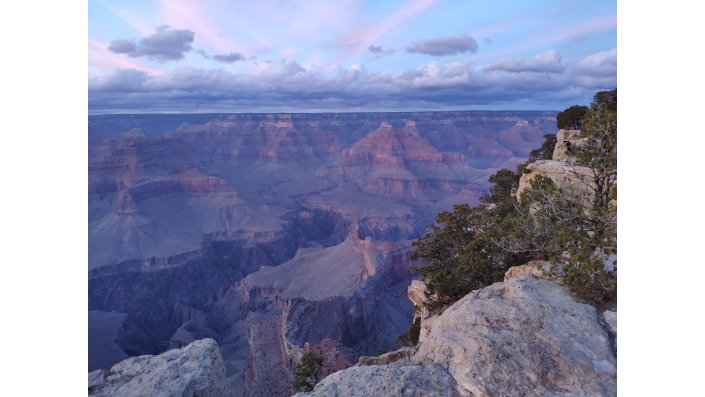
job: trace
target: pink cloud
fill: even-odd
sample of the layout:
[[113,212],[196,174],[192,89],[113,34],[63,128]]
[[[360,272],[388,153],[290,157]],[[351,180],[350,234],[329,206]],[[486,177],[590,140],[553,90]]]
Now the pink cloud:
[[338,46],[352,46],[355,48],[343,55],[339,61],[345,62],[358,57],[367,51],[367,47],[381,37],[388,31],[416,15],[433,4],[437,0],[414,0],[401,7],[391,15],[375,25],[359,27],[338,37],[334,40],[334,44]]
[[473,58],[476,60],[484,59],[500,55],[505,55],[530,50],[548,44],[562,41],[614,28],[618,25],[614,14],[609,14],[570,24],[561,26],[553,26],[527,38],[514,45],[501,50],[488,52]]
[[218,31],[214,24],[215,18],[211,18],[206,14],[209,9],[211,10],[219,8],[209,4],[209,1],[198,1],[198,2],[178,0],[160,0],[162,19],[167,24],[175,28],[188,28],[196,32],[195,41],[205,44],[222,53],[233,52],[237,52],[247,54],[251,54],[251,48],[244,44],[233,40],[225,36]]

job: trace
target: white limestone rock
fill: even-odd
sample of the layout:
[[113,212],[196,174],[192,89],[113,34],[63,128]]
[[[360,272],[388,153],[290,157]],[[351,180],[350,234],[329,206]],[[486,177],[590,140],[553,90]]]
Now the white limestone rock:
[[552,281],[524,275],[470,293],[450,307],[435,320],[431,334],[421,343],[418,351],[412,358],[412,362],[423,364],[437,363],[446,368],[466,393],[476,396],[597,396],[616,396],[616,359],[612,352],[607,334],[600,325],[594,307],[575,301],[566,288]]
[[89,384],[88,395],[93,396],[128,396],[133,397],[144,396],[203,397],[231,396],[225,386],[225,368],[216,341],[210,338],[206,338],[192,343],[180,349],[173,349],[156,356],[148,355],[129,358],[116,364],[108,371],[99,370],[89,373]]
[[568,164],[562,161],[550,160],[539,160],[529,164],[526,169],[528,173],[525,173],[520,177],[519,186],[516,193],[516,197],[520,197],[525,190],[530,188],[530,183],[536,176],[541,175],[550,178],[566,195],[570,195],[577,198],[583,198],[587,204],[593,200],[594,194],[593,170],[588,167]]
[[553,152],[552,157],[553,160],[568,162],[574,161],[574,156],[569,152],[569,148],[582,145],[585,140],[584,138],[579,138],[580,130],[568,130],[560,129],[556,136],[556,145]]
[[317,384],[312,392],[296,394],[296,397],[358,397],[381,396],[416,397],[457,397],[462,396],[457,387],[456,383],[447,371],[439,365],[435,364],[427,365],[384,365],[354,366],[330,375]]

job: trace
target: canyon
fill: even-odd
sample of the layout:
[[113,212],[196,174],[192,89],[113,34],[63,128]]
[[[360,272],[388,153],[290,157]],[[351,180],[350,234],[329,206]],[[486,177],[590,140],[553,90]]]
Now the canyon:
[[291,114],[107,115],[89,117],[88,212],[89,371],[109,368],[129,356],[157,355],[209,337],[216,341],[224,371],[222,382],[236,396],[290,396],[293,369],[303,353],[310,350],[324,357],[324,368],[328,374],[354,365],[359,357],[396,346],[398,336],[405,332],[415,313],[406,291],[415,277],[409,254],[411,241],[422,235],[437,213],[457,203],[476,204],[489,187],[487,178],[500,168],[514,168],[542,141],[543,135],[556,132],[554,112],[452,112]]

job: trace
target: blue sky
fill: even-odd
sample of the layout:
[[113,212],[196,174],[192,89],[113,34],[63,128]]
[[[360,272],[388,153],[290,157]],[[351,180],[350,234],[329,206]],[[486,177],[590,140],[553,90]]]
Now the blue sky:
[[595,91],[616,88],[616,1],[459,1],[437,0],[375,1],[352,0],[336,1],[245,1],[201,0],[121,1],[89,0],[88,64],[90,113],[181,112],[259,112],[482,109],[518,109],[559,110],[575,103],[587,104]]

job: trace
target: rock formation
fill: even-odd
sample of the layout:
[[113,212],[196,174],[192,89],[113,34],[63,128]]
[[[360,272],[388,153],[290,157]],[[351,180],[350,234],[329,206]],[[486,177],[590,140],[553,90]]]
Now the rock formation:
[[412,397],[457,397],[461,395],[453,378],[443,367],[437,364],[427,365],[382,365],[356,366],[335,373],[327,377],[317,384],[313,391],[309,393],[298,393],[295,397],[316,397],[389,396]]
[[432,320],[437,316],[432,316],[425,305],[427,301],[426,292],[427,287],[425,282],[421,280],[413,280],[407,290],[409,298],[414,305],[414,318],[421,318],[421,326],[419,336],[419,341],[423,340],[430,334],[431,330]]
[[419,363],[438,363],[448,370],[463,389],[475,396],[490,395],[516,395],[539,396],[568,394],[581,395],[616,395],[616,359],[611,350],[608,336],[599,324],[595,309],[574,299],[565,287],[554,282],[527,276],[520,276],[471,293],[450,307],[434,321],[431,333],[420,346],[412,361]]
[[554,128],[555,114],[548,112],[425,112],[416,113],[147,115],[89,117],[88,211],[89,223],[89,320],[91,368],[107,369],[125,356],[154,355],[207,337],[218,340],[228,384],[235,395],[286,395],[296,362],[304,351],[316,351],[326,356],[327,372],[354,364],[360,357],[393,346],[412,320],[413,307],[405,295],[410,281],[409,241],[420,237],[436,213],[458,202],[476,203],[488,186],[487,179],[498,167],[514,167]]
[[569,164],[561,161],[553,160],[540,160],[530,163],[526,168],[526,172],[521,176],[518,189],[516,193],[517,197],[521,197],[521,195],[526,189],[530,188],[530,183],[536,176],[541,175],[549,178],[556,184],[558,188],[575,197],[580,197],[587,203],[591,202],[594,192],[593,173],[592,169],[582,166]]
[[[418,351],[411,356],[411,366],[405,359],[386,365],[358,366],[341,371],[322,380],[308,396],[361,396],[377,388],[388,390],[408,390],[409,395],[515,396],[616,395],[616,358],[611,349],[608,335],[600,325],[596,311],[592,306],[577,301],[564,286],[552,281],[515,271],[504,281],[470,293],[432,320],[431,332],[424,340],[419,342]],[[413,371],[417,379],[423,381],[431,368],[437,368],[436,376],[442,383],[423,385],[423,391],[418,391],[416,381],[406,378],[406,371]],[[450,374],[454,382],[446,380],[445,374]],[[400,352],[388,355],[405,355]]]
[[554,279],[560,282],[560,277],[562,274],[562,270],[560,266],[552,265],[549,261],[535,260],[527,263],[527,264],[511,267],[505,272],[504,281],[507,281],[512,278],[525,275],[529,275],[537,278]]
[[150,396],[219,397],[232,395],[225,383],[225,370],[217,343],[212,339],[203,339],[192,343],[180,349],[170,350],[156,356],[147,355],[129,358],[116,364],[108,370],[98,370],[88,374],[88,396],[108,396],[112,397],[125,396]]
[[556,136],[556,145],[552,157],[553,160],[561,161],[569,163],[574,161],[574,156],[570,153],[571,149],[581,145],[585,139],[579,138],[580,130],[568,130],[560,129]]
[[603,312],[603,318],[607,326],[607,330],[613,339],[613,350],[616,355],[617,347],[617,314],[616,310],[607,310]]
[[387,365],[393,363],[410,363],[411,356],[415,353],[416,349],[409,347],[403,347],[399,349],[391,352],[382,354],[376,357],[366,356],[361,356],[358,361],[357,365]]

